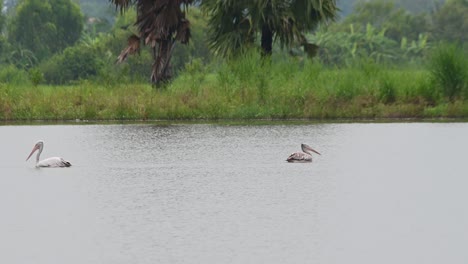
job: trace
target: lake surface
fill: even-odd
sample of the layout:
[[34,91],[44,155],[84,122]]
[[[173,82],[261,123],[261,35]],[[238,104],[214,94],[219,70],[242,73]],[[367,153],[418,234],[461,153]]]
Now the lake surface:
[[[357,263],[362,264],[389,263],[468,263],[468,225],[468,123],[318,124],[271,124],[267,125],[188,124],[63,125],[0,126],[0,263],[17,264],[74,264],[226,263]],[[60,156],[72,162],[72,168],[56,169],[34,169],[34,155],[29,162],[24,161],[38,139],[46,141],[42,157]],[[291,164],[284,161],[290,153],[300,150],[300,143],[307,143],[321,153],[311,164]]]

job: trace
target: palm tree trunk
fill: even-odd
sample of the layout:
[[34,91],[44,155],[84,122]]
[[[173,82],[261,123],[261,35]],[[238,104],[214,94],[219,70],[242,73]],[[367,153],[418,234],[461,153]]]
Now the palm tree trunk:
[[261,43],[262,53],[263,56],[269,56],[273,53],[272,52],[273,32],[270,27],[266,24],[265,23],[262,27]]
[[166,39],[159,42],[158,45],[153,48],[153,57],[154,61],[152,69],[151,82],[156,86],[167,81],[171,79],[172,75],[172,72],[170,64],[170,60],[172,56],[172,53],[175,42],[173,39]]

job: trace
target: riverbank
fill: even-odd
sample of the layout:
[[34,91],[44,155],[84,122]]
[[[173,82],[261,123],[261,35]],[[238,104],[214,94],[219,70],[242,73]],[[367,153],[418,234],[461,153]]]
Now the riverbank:
[[204,68],[200,65],[189,68],[177,77],[172,83],[161,89],[157,89],[148,84],[119,84],[85,81],[79,84],[70,86],[20,85],[0,84],[0,120],[164,120],[273,119],[277,120],[298,119],[327,120],[332,119],[375,119],[468,118],[468,101],[462,96],[451,98],[445,97],[442,92],[433,82],[429,71],[417,69],[395,69],[371,64],[358,67],[341,69],[329,69],[313,63],[286,63],[259,66],[257,61],[245,60],[237,64],[222,64],[216,70]]

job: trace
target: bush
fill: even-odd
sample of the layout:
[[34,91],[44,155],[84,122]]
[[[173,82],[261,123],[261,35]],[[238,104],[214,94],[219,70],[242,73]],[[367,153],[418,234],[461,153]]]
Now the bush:
[[10,65],[6,66],[2,65],[2,67],[0,67],[0,83],[17,84],[24,84],[29,83],[28,73],[25,70],[16,68],[14,65]]
[[[0,62],[4,56],[5,51],[6,53],[8,43],[7,42],[6,38],[4,37],[0,34]],[[1,27],[0,29],[1,31]]]
[[65,49],[63,53],[55,55],[51,59],[40,66],[40,70],[44,73],[44,77],[47,83],[56,84],[67,84],[73,81],[84,79],[95,76],[98,74],[103,65],[102,61],[100,59],[99,54],[89,47],[79,46],[74,46]]
[[430,64],[431,82],[433,86],[440,90],[442,94],[452,100],[457,98],[468,92],[468,57],[460,46],[453,44],[443,44],[436,49],[435,49],[431,57]]
[[40,70],[36,68],[33,68],[29,70],[29,78],[31,82],[34,86],[37,86],[44,81],[44,77],[43,73]]

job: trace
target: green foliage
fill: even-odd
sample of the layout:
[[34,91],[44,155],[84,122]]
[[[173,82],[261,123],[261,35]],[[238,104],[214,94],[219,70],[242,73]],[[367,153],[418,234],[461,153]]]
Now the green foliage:
[[[178,82],[194,89],[194,94],[203,93],[203,85],[208,80],[219,80],[220,89],[231,95],[240,92],[244,101],[250,101],[249,96],[253,96],[252,100],[262,105],[268,103],[273,79],[283,84],[285,78],[297,85],[296,78],[303,73],[302,67],[310,67],[301,43],[302,25],[298,25],[293,31],[285,34],[297,34],[292,39],[293,45],[287,41],[293,35],[285,35],[285,42],[277,35],[273,59],[266,64],[251,48],[259,45],[263,22],[267,20],[277,27],[276,19],[281,17],[284,5],[277,10],[269,10],[267,1],[209,1],[205,5],[232,5],[232,12],[238,15],[235,21],[222,13],[203,13],[199,8],[189,8],[187,12],[192,38],[188,45],[175,45],[171,62],[171,71],[182,78]],[[338,83],[320,91],[344,100],[355,100],[361,96],[363,84],[356,80],[360,78],[365,80],[367,75],[380,75],[384,66],[395,65],[399,67],[422,67],[433,47],[437,47],[439,38],[460,43],[467,49],[464,26],[468,24],[465,13],[466,0],[447,1],[432,13],[412,14],[400,8],[410,6],[403,1],[379,1],[363,1],[356,7],[356,11],[341,22],[320,28],[307,36],[307,40],[319,45],[319,60],[313,61],[324,69],[331,66],[344,70],[342,77],[330,74],[330,78],[339,79]],[[44,60],[38,52],[16,42],[11,31],[8,39],[0,34],[0,62],[14,66],[0,65],[5,80],[20,80],[15,82],[33,83],[68,84],[87,79],[108,87],[123,84],[148,82],[154,57],[150,49],[142,49],[139,55],[130,57],[124,64],[115,65],[116,58],[124,47],[129,35],[139,30],[133,25],[137,14],[133,8],[116,17],[114,26],[109,33],[100,33],[97,28],[88,28],[71,50],[58,52],[54,57],[45,56],[50,60]],[[446,98],[455,101],[468,96],[465,86],[450,85],[457,79],[450,75],[457,71],[454,65],[437,70],[431,66],[432,77],[404,91],[409,99],[433,105]],[[217,60],[210,63],[212,57],[207,45],[208,15],[214,15],[222,22],[226,20],[227,26],[217,28],[229,31],[226,35],[227,49],[237,42],[250,58],[238,57],[226,64]],[[65,0],[60,0],[56,6],[49,1],[25,0],[17,8],[19,14],[28,2],[46,12],[28,13],[28,20],[23,20],[25,25],[36,26],[53,15],[52,10],[66,15]],[[397,103],[401,98],[401,83],[394,81],[392,76],[375,80],[373,95],[378,102],[389,105]],[[51,22],[43,27],[36,27],[41,34],[29,34],[33,37],[46,39],[48,33],[55,43],[59,30]],[[44,73],[44,82],[32,77],[30,69],[35,69],[39,63],[38,71]],[[10,30],[17,27],[19,19],[12,16]],[[49,49],[40,41],[34,41],[36,49]],[[96,5],[92,0],[82,0],[80,4]],[[301,103],[305,100],[303,95],[291,100]],[[281,50],[287,46],[295,47],[289,53]],[[249,6],[253,11],[249,13],[242,6]],[[432,56],[431,65],[438,65],[434,61],[437,56]],[[106,10],[104,16],[109,15],[114,8]],[[216,68],[216,74],[210,73],[210,68]],[[443,77],[434,78],[436,71]],[[264,14],[256,19],[252,14]],[[253,105],[248,111],[252,112],[256,109]],[[286,12],[285,18],[294,16]],[[272,71],[282,71],[270,76]],[[304,4],[310,1],[297,1]],[[294,54],[295,58],[290,58],[290,54]],[[316,81],[309,78],[309,83]],[[270,17],[273,13],[279,16]]]
[[441,99],[430,83],[429,72],[409,68],[393,69],[371,62],[362,61],[361,65],[336,69],[330,69],[316,62],[307,60],[300,64],[293,58],[275,64],[276,57],[272,56],[271,63],[254,51],[249,55],[214,65],[214,72],[205,67],[199,59],[186,66],[186,70],[163,90],[155,90],[149,85],[142,85],[119,83],[104,85],[95,82],[83,81],[71,86],[32,86],[28,81],[23,85],[13,85],[9,83],[0,83],[0,118],[8,120],[29,119],[87,119],[91,120],[110,119],[146,120],[151,119],[237,119],[242,118],[281,119],[304,118],[322,119],[345,118],[373,118],[468,117],[468,103],[459,98],[450,103]]
[[426,56],[426,54],[430,48],[430,46],[428,43],[428,35],[424,34],[420,34],[417,41],[414,40],[409,43],[408,42],[406,38],[407,37],[403,37],[400,44],[400,49],[402,53],[403,57],[402,59],[405,59],[410,61],[415,59],[416,58],[422,58]]
[[[455,41],[466,42],[467,38],[468,24],[468,1],[464,0],[435,1],[417,0],[407,1],[399,0],[395,1],[385,0],[375,0],[371,1],[362,1],[356,2],[354,11],[341,22],[331,27],[331,31],[336,32],[341,32],[346,31],[350,24],[355,25],[356,31],[364,31],[368,23],[380,30],[385,30],[387,37],[400,43],[405,37],[407,42],[418,41],[420,34],[428,36],[430,41],[438,41],[442,40],[451,42]],[[412,13],[407,10],[415,11],[417,13]]]
[[428,104],[431,105],[435,105],[440,102],[442,98],[442,94],[440,89],[436,86],[431,83],[432,82],[430,77],[428,77],[423,79],[417,86],[412,91],[408,91],[415,97],[417,95]]
[[463,95],[468,96],[468,56],[458,45],[452,44],[443,44],[434,51],[431,57],[430,65],[430,69],[432,80],[432,85],[436,87],[447,97],[451,100],[453,100]]
[[[3,1],[0,1],[0,36],[2,35],[3,29],[6,19],[5,15],[3,13]],[[1,53],[1,49],[0,51]]]
[[0,35],[0,65],[5,59],[5,55],[7,50],[8,44],[7,40],[1,33]]
[[86,79],[97,75],[103,66],[102,61],[94,49],[80,46],[73,46],[65,49],[63,53],[55,55],[49,60],[40,65],[40,69],[43,71],[45,80],[49,83],[56,84],[66,84],[77,80]]
[[395,82],[389,77],[383,79],[378,91],[378,97],[381,102],[385,104],[394,103],[396,100],[396,90],[397,90]]
[[[393,2],[396,6],[401,7],[410,12],[416,14],[432,11],[437,5],[445,1],[446,0],[429,0],[431,1],[425,0],[386,0],[386,2]],[[353,12],[353,6],[355,6],[363,0],[338,0],[338,6],[342,12],[341,12],[344,17],[346,17]]]
[[327,64],[338,65],[351,65],[356,59],[369,58],[376,62],[419,65],[423,64],[432,47],[441,41],[466,43],[468,19],[468,2],[464,0],[457,0],[447,1],[431,13],[412,14],[400,7],[408,5],[398,0],[396,5],[390,1],[377,0],[359,2],[356,6],[355,11],[339,23],[331,25],[326,28],[321,28],[307,38],[312,42],[320,46],[319,53],[321,60]]
[[193,90],[197,90],[200,86],[206,76],[206,70],[203,63],[201,59],[194,59],[194,60],[186,64],[185,67],[184,74],[188,75],[190,80],[190,86],[191,86]]
[[9,29],[9,38],[12,43],[32,52],[39,61],[73,44],[79,39],[83,26],[82,15],[78,6],[70,0],[24,0],[18,5],[16,17],[14,16]]
[[36,57],[33,52],[27,49],[25,49],[19,45],[17,45],[10,49],[10,51],[6,56],[6,60],[9,64],[13,64],[14,65],[18,68],[24,69],[26,70],[36,65],[37,61],[38,61]]
[[44,81],[44,74],[37,68],[33,68],[29,70],[29,78],[32,84],[36,87],[41,83]]
[[468,32],[468,0],[452,0],[448,1],[435,12],[432,17],[433,23],[433,32],[435,39],[453,42],[459,42],[463,43],[468,41],[468,34],[465,32]]
[[13,65],[5,65],[7,66],[2,66],[0,69],[0,83],[5,83],[17,85],[27,84],[28,82],[28,76],[27,72],[23,69],[19,69],[17,68]]
[[411,41],[418,39],[419,34],[429,31],[429,25],[428,20],[424,14],[413,15],[404,9],[395,5],[394,2],[381,0],[373,0],[375,1],[357,2],[353,13],[348,16],[342,22],[337,25],[332,26],[331,31],[346,31],[350,25],[354,25],[354,30],[358,32],[366,32],[368,25],[372,25],[378,31],[385,31],[388,38],[399,43],[404,36]]
[[207,21],[207,17],[203,15],[203,14],[199,8],[190,8],[187,13],[187,16],[190,22],[191,34],[191,41],[186,45],[176,45],[174,51],[171,63],[176,74],[180,70],[184,69],[185,65],[194,59],[200,59],[205,64],[209,63],[212,58],[211,53],[209,49],[206,36],[206,32],[208,31]]
[[406,54],[409,47],[403,46],[404,51],[399,50],[398,43],[390,39],[385,36],[385,30],[378,31],[372,25],[368,24],[364,32],[355,31],[351,24],[349,32],[331,32],[324,28],[314,34],[308,36],[310,41],[320,46],[319,53],[320,58],[327,64],[338,65],[349,65],[364,58],[372,60],[379,63],[395,62],[406,58],[399,57]]

